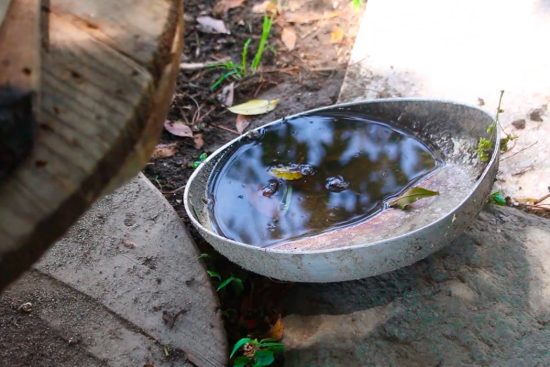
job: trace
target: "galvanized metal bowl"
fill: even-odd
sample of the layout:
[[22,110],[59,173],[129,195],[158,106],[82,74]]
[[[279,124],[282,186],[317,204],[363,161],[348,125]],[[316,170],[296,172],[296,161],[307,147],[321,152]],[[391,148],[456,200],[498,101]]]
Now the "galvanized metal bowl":
[[[324,111],[337,111],[356,114],[371,120],[384,122],[410,133],[419,138],[434,150],[446,165],[420,180],[417,185],[439,191],[439,196],[419,201],[412,205],[410,210],[388,209],[370,219],[345,227],[263,248],[231,240],[216,233],[208,213],[208,181],[217,164],[243,136],[233,140],[216,151],[194,172],[187,184],[184,196],[185,208],[193,224],[204,238],[218,251],[230,260],[251,271],[276,279],[303,282],[333,282],[357,279],[376,275],[409,265],[422,259],[448,244],[465,229],[482,208],[491,190],[498,166],[500,136],[496,128],[489,134],[486,129],[493,123],[493,118],[478,108],[450,102],[418,99],[383,99],[330,106],[305,112],[285,118],[290,119]],[[488,162],[481,162],[475,153],[480,136],[494,140],[493,150]],[[283,122],[279,119],[268,125]]]

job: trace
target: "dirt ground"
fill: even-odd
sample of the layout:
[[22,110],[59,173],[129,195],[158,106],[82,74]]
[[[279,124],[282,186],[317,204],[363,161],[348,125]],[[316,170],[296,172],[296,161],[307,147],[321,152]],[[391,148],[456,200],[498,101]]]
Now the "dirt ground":
[[[168,117],[168,121],[183,122],[192,129],[194,137],[177,137],[164,130],[161,139],[162,144],[176,144],[175,154],[164,158],[153,159],[144,169],[144,173],[159,189],[174,207],[187,226],[202,251],[209,256],[204,258],[206,269],[219,273],[223,279],[233,275],[243,280],[246,289],[239,295],[231,288],[219,291],[230,344],[245,336],[281,338],[282,332],[280,317],[284,312],[278,304],[290,284],[279,283],[243,270],[219,255],[202,239],[190,224],[183,206],[183,189],[193,170],[192,165],[203,152],[210,154],[223,144],[238,136],[236,125],[236,115],[230,112],[222,105],[220,91],[234,81],[234,103],[238,104],[253,98],[276,98],[281,101],[273,112],[250,119],[249,129],[291,114],[336,103],[362,11],[354,8],[349,0],[281,0],[276,12],[267,10],[273,17],[273,25],[261,66],[257,73],[238,80],[227,81],[214,91],[211,87],[224,71],[219,68],[206,67],[192,70],[182,69],[179,74],[176,93]],[[185,15],[186,25],[183,64],[202,63],[229,58],[237,62],[241,59],[242,47],[248,38],[252,39],[249,54],[254,55],[262,29],[263,13],[254,12],[254,7],[263,2],[249,0],[221,15],[214,9],[216,1],[185,0]],[[205,15],[222,19],[232,34],[211,34],[201,31],[196,19]],[[296,46],[290,50],[282,40],[282,32],[296,34]],[[214,286],[220,282],[213,278]]]

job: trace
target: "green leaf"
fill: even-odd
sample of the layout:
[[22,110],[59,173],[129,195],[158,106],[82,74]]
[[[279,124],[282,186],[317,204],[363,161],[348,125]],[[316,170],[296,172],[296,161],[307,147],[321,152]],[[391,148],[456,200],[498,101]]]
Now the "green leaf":
[[486,130],[488,134],[491,134],[496,128],[496,121],[494,121],[494,122],[490,124]]
[[233,367],[243,367],[247,366],[251,359],[245,356],[241,356],[237,358],[236,358],[233,363]]
[[427,197],[439,195],[439,192],[433,191],[417,186],[418,187],[413,187],[409,189],[397,198],[389,202],[389,206],[393,208],[398,207],[396,208],[405,209],[411,204],[419,200]]
[[234,294],[240,295],[244,291],[244,287],[243,282],[240,278],[235,277],[233,280],[232,284],[233,290],[236,293]]
[[192,164],[192,168],[195,169],[200,166],[200,164],[203,162],[199,161],[194,161]]
[[498,205],[505,206],[506,204],[506,200],[503,194],[502,193],[497,191],[497,192],[492,193],[490,196],[490,201]]
[[209,270],[207,270],[207,274],[211,277],[213,278],[217,278],[221,283],[222,280],[221,275],[215,271]]
[[267,41],[272,26],[273,18],[266,16],[264,16],[263,20],[262,33],[258,47],[255,55],[251,65],[251,69],[253,73],[255,73],[261,62]]
[[203,152],[199,157],[199,159],[201,162],[205,160],[206,160],[206,159],[208,156],[206,152]]
[[274,361],[275,360],[273,352],[269,350],[257,350],[255,354],[255,366],[264,367],[262,366],[267,366],[271,365]]
[[477,155],[480,161],[485,163],[489,161],[489,158],[493,148],[493,142],[490,140],[486,138],[480,137],[482,138],[479,138],[478,146],[476,150]]
[[230,358],[232,358],[235,354],[241,347],[247,343],[249,343],[253,340],[250,338],[242,338],[236,342],[230,355]]
[[219,291],[223,289],[233,281],[236,278],[232,275],[226,279],[221,283],[219,285],[216,290],[219,292]]
[[275,109],[279,101],[278,99],[270,100],[254,99],[247,102],[237,105],[228,108],[228,110],[236,114],[245,115],[255,115],[264,114],[271,111]]

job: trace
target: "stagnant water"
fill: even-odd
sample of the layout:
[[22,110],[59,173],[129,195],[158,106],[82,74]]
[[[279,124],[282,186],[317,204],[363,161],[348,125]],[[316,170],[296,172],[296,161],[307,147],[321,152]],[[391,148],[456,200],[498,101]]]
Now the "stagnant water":
[[342,226],[362,220],[382,210],[387,199],[398,194],[436,167],[438,163],[429,148],[414,137],[380,122],[372,121],[353,116],[323,113],[318,115],[299,117],[266,127],[244,139],[217,166],[210,180],[208,188],[211,201],[209,206],[211,219],[218,233],[228,238],[245,243],[264,247],[281,241],[322,232],[338,226]]

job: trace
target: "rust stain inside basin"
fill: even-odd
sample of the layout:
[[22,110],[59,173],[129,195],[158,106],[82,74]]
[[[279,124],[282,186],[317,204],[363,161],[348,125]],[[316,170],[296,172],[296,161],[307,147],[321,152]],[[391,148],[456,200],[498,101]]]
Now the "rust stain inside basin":
[[[306,112],[277,121],[250,132],[221,148],[202,164],[190,179],[185,192],[185,205],[192,222],[207,241],[229,259],[252,271],[283,280],[319,282],[350,280],[378,274],[411,264],[450,243],[479,212],[489,193],[498,163],[498,151],[493,151],[489,162],[480,162],[475,153],[479,137],[489,137],[498,146],[498,132],[486,133],[493,119],[480,109],[449,102],[405,99],[391,99],[332,106]],[[412,186],[420,186],[440,194],[417,201],[406,210],[390,208],[387,203]]]

